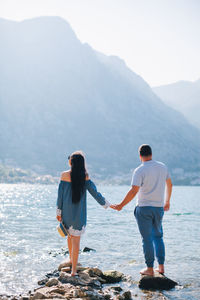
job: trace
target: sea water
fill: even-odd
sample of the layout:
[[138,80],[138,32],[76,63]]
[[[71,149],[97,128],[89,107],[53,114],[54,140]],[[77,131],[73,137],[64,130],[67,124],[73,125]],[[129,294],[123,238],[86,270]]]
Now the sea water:
[[[56,228],[57,224],[55,207],[57,195],[57,185],[1,184],[0,189],[0,294],[23,294],[37,287],[37,281],[43,278],[45,274],[56,269],[59,263],[66,259],[64,255],[66,244],[66,240],[58,235]],[[145,266],[143,256],[141,239],[134,216],[135,199],[120,212],[103,208],[88,194],[88,217],[87,230],[81,241],[81,249],[87,246],[96,250],[96,252],[80,253],[80,261],[83,266],[97,266],[103,270],[115,269],[132,276],[133,281],[128,285],[136,300],[149,298],[157,300],[160,293],[155,292],[150,295],[139,290],[137,283],[140,277],[139,270]],[[200,187],[173,187],[170,211],[165,213],[163,222],[166,251],[166,276],[178,282],[180,285],[171,291],[162,292],[166,299],[200,299],[200,212]],[[112,203],[118,203],[122,200],[129,188],[128,186],[98,186],[99,191]]]

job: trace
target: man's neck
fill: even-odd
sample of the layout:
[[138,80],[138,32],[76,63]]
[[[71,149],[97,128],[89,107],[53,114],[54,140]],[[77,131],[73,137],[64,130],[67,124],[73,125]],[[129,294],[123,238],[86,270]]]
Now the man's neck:
[[147,162],[152,160],[152,156],[147,156],[149,157],[142,157],[141,160],[143,162]]

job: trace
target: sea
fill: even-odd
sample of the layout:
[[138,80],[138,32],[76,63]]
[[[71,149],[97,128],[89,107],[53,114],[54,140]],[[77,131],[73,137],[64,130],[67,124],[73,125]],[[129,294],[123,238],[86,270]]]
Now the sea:
[[[138,283],[140,276],[139,271],[145,267],[141,239],[134,216],[135,199],[120,212],[103,208],[88,194],[87,201],[88,211],[87,230],[81,240],[81,250],[85,247],[92,248],[96,251],[86,252],[80,252],[79,260],[83,266],[96,266],[103,270],[117,270],[129,275],[131,279],[124,288],[131,290],[133,299],[200,299],[200,187],[190,186],[174,186],[172,195],[170,211],[165,213],[163,223],[166,252],[166,276],[178,282],[178,286],[171,291],[157,292],[148,292],[138,289]],[[56,269],[60,263],[67,259],[66,239],[59,236],[57,230],[56,209],[57,185],[4,184],[0,184],[0,295],[24,294],[37,287],[37,282],[50,272]],[[129,186],[121,186],[99,185],[98,190],[113,204],[121,201],[129,189]]]

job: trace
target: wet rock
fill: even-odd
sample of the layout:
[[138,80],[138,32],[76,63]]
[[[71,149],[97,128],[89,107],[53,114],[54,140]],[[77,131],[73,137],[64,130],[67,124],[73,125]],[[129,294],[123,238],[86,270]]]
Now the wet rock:
[[58,279],[61,283],[69,283],[76,286],[77,285],[87,285],[89,283],[89,279],[82,278],[78,277],[73,277],[66,273],[62,272],[61,273]]
[[104,293],[104,299],[106,300],[110,300],[111,296],[111,295],[106,293],[105,295]]
[[58,277],[59,275],[59,274],[58,270],[55,270],[51,272],[46,274],[45,276],[48,278],[54,277]]
[[81,251],[86,252],[96,251],[97,250],[87,247],[86,247]]
[[[72,264],[69,262],[64,262],[60,264],[58,268],[58,271],[61,271],[63,267],[64,268],[71,268]],[[77,270],[79,267],[80,269],[82,265],[79,263],[77,265]]]
[[52,278],[48,280],[48,283],[47,281],[45,285],[49,287],[55,286],[59,283],[58,279],[54,278]]
[[104,280],[106,280],[106,283],[116,283],[120,282],[123,278],[124,274],[120,272],[112,270],[104,272],[102,277],[103,277]]
[[23,295],[22,295],[20,299],[21,300],[29,300],[29,296]]
[[118,295],[114,297],[114,300],[124,300],[124,297],[122,295]]
[[65,299],[66,300],[66,297],[60,294],[53,293],[52,292],[50,296],[49,294],[49,298],[52,299],[56,300],[57,299]]
[[62,270],[60,271],[65,272],[69,272],[67,273],[71,272],[71,268],[69,267],[64,267],[60,269]]
[[95,291],[87,291],[86,294],[86,298],[87,296],[88,300],[104,300],[103,294],[102,296],[100,293],[99,293]]
[[85,271],[86,274],[87,272],[90,277],[97,277],[95,276],[102,277],[103,275],[103,274],[101,270],[97,268],[87,268]]
[[66,291],[64,287],[65,286],[54,286],[56,287],[51,287],[48,291],[48,293],[52,294],[53,293],[64,295]]
[[145,276],[142,276],[139,282],[139,288],[149,290],[169,290],[174,288],[178,283],[162,275],[149,276],[143,275]]
[[113,290],[115,291],[120,292],[122,291],[122,288],[119,286],[113,286],[109,288]]
[[58,271],[61,271],[62,268],[69,267],[71,268],[71,263],[69,262],[64,262],[60,264],[58,268]]
[[48,278],[44,278],[46,279],[43,279],[39,281],[38,280],[38,285],[44,285],[48,282]]
[[128,300],[132,299],[132,296],[130,291],[125,291],[122,295],[122,297],[125,299],[123,300]]

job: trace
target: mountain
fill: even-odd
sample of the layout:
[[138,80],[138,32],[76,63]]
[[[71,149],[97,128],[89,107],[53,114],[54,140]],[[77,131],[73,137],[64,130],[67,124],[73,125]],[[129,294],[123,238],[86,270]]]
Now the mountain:
[[173,84],[165,85],[153,88],[154,92],[168,105],[173,108],[181,112],[192,124],[200,129],[200,116],[199,118],[200,112],[200,79],[198,80],[193,82],[185,81],[180,81]]
[[137,149],[141,143],[148,143],[152,145],[154,158],[165,162],[171,170],[186,170],[194,172],[199,168],[200,140],[200,131],[189,124],[185,118],[178,112],[164,104],[143,79],[128,68],[124,61],[114,56],[107,56],[94,50],[87,44],[82,44],[78,39],[68,23],[59,17],[42,17],[20,22],[16,22],[0,19],[0,129],[0,163],[31,170],[40,173],[58,174],[62,170],[66,168],[67,156],[74,150],[81,149],[86,153],[88,168],[96,177],[121,176],[128,173],[139,164]]

